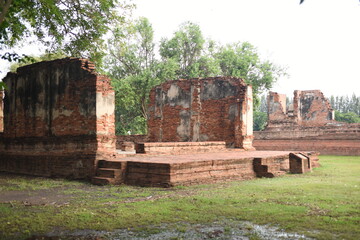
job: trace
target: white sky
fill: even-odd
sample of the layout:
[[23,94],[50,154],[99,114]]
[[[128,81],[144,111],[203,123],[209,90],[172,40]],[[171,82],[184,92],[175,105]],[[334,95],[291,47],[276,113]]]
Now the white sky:
[[280,79],[272,90],[292,96],[294,90],[306,90],[321,89],[326,96],[360,94],[360,5],[358,0],[305,0],[303,4],[299,6],[299,0],[163,0],[133,0],[137,7],[133,15],[147,17],[152,24],[155,31],[155,39],[159,40],[163,37],[171,37],[182,22],[189,21],[199,24],[204,36],[220,42],[224,44],[241,41],[248,41],[257,47],[261,56],[288,68],[289,77]]
[[[305,0],[303,4],[299,6],[299,0],[132,0],[138,6],[134,11],[134,15],[148,18],[152,24],[155,31],[155,40],[159,40],[163,37],[171,37],[182,22],[189,21],[199,24],[204,36],[220,42],[224,44],[241,41],[248,41],[257,47],[262,57],[266,58],[280,65],[288,67],[289,78],[280,79],[272,90],[292,96],[293,90],[306,90],[321,89],[326,96],[360,94],[360,4],[358,0]],[[8,65],[3,60],[0,64],[0,79],[5,75]],[[29,54],[38,54],[39,50],[35,46],[25,52]]]

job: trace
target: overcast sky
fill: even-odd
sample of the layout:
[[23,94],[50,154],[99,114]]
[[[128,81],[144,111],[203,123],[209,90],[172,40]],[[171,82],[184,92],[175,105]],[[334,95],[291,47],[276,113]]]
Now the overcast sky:
[[155,39],[159,40],[163,37],[170,37],[180,24],[186,21],[191,21],[200,25],[204,36],[225,44],[240,41],[248,41],[257,47],[263,57],[283,66],[287,66],[290,76],[279,80],[273,90],[278,92],[292,95],[293,90],[308,90],[319,89],[323,91],[326,96],[360,94],[360,5],[358,0],[305,0],[303,4],[299,6],[299,0],[163,0],[133,0],[138,8],[133,12],[137,16],[143,16],[149,19],[155,31]]
[[[257,47],[262,57],[288,68],[289,77],[280,79],[272,90],[290,95],[296,90],[306,90],[321,89],[326,96],[360,94],[360,5],[358,0],[305,0],[303,4],[299,6],[299,0],[147,0],[132,0],[138,6],[134,11],[134,15],[148,18],[152,24],[155,31],[155,37],[157,41],[164,37],[171,37],[182,22],[189,21],[199,24],[204,36],[225,44],[241,41],[248,41]],[[3,77],[7,67],[4,62],[0,62],[1,78]],[[37,49],[33,47],[27,50],[26,54],[39,54]]]

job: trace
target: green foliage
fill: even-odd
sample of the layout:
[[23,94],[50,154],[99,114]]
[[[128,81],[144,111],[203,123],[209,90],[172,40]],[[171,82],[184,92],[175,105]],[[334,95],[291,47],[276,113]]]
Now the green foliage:
[[6,87],[5,83],[4,83],[0,81],[0,91],[6,89]]
[[271,88],[272,86],[280,76],[286,75],[285,71],[286,70],[268,61],[261,61],[256,48],[248,42],[238,43],[228,45],[220,48],[216,55],[216,59],[218,60],[221,70],[221,74],[225,76],[232,76],[239,77],[243,79],[249,84],[253,85],[253,91],[255,96],[260,93]]
[[202,52],[205,41],[203,37],[199,26],[196,24],[190,22],[186,22],[181,25],[179,30],[175,32],[173,37],[169,40],[165,38],[161,40],[160,49],[160,54],[163,59],[173,59],[179,63],[180,69],[178,78],[190,78],[198,74],[199,67],[203,65],[201,63],[207,65],[206,59],[202,59],[202,61],[199,61],[201,57]]
[[347,96],[331,96],[330,98],[330,102],[331,106],[335,109],[335,119],[336,121],[352,123],[360,123],[360,97],[359,97],[354,94],[351,97]]
[[335,120],[340,122],[355,123],[360,123],[360,116],[353,112],[342,113],[337,111],[335,113]]
[[259,131],[264,130],[267,124],[267,113],[262,112],[258,111],[254,111],[253,114],[253,130],[255,131]]
[[177,66],[171,61],[164,62],[159,65],[154,56],[153,30],[151,25],[146,18],[141,18],[133,24],[125,26],[120,26],[116,31],[114,38],[110,39],[109,43],[110,49],[110,55],[105,63],[108,70],[108,75],[112,78],[112,82],[116,95],[116,134],[128,134],[129,130],[133,134],[142,134],[146,133],[147,106],[148,104],[148,94],[151,88],[161,82],[159,76],[164,77],[172,76]]
[[[0,50],[4,51],[9,48],[13,47],[24,39],[34,36],[38,42],[39,41],[45,45],[51,51],[63,50],[65,54],[75,57],[87,57],[99,63],[103,55],[104,45],[102,38],[114,25],[122,24],[124,20],[124,16],[118,16],[119,8],[124,11],[129,10],[133,6],[119,3],[118,0],[82,0],[78,1],[66,0],[62,1],[44,0],[7,0],[1,2],[0,7],[1,11],[0,18]],[[8,53],[2,57],[10,60],[21,56],[16,53]]]
[[37,57],[38,56],[27,56],[23,58],[22,58],[20,62],[13,63],[10,67],[10,71],[12,72],[16,72],[17,68],[34,63],[44,61],[48,61],[66,57],[63,53],[59,52],[57,53],[46,53]]
[[267,99],[265,95],[261,95],[260,99],[259,100],[259,104],[256,106],[254,103],[253,121],[253,130],[256,131],[261,131],[265,129],[267,125],[268,118],[267,111]]
[[360,95],[359,97],[354,94],[351,97],[347,96],[331,96],[330,99],[331,106],[337,111],[343,113],[352,112],[360,116]]
[[[160,43],[159,52],[161,59],[156,59],[155,48],[152,26],[147,19],[142,18],[132,24],[119,27],[116,31],[115,37],[109,41],[110,51],[110,56],[106,61],[106,68],[113,81],[114,88],[116,92],[117,134],[125,134],[129,131],[133,133],[144,134],[146,127],[148,95],[151,88],[167,80],[217,76],[222,75],[239,77],[253,85],[254,93],[254,102],[258,102],[257,95],[266,89],[270,89],[275,81],[285,73],[284,69],[277,66],[268,61],[261,60],[255,47],[248,42],[222,46],[211,40],[205,40],[198,25],[190,22],[184,22],[170,39],[163,38]],[[260,128],[263,123],[259,123]]]

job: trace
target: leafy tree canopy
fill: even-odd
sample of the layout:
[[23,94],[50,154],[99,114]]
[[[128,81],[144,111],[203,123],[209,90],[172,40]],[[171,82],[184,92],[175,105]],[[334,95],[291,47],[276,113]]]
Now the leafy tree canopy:
[[[32,37],[43,44],[51,51],[55,51],[62,50],[65,54],[76,57],[87,57],[98,62],[103,55],[103,42],[102,38],[110,29],[114,25],[120,24],[124,21],[124,17],[119,15],[117,8],[125,11],[131,8],[132,5],[122,4],[117,0],[60,0],[56,1],[52,0],[2,0],[0,3],[0,51],[4,52],[13,47],[24,39]],[[1,55],[1,58],[11,61],[18,60],[22,57],[16,53],[7,53]]]
[[353,112],[342,113],[338,111],[335,111],[335,120],[340,122],[355,123],[360,123],[360,116]]
[[[105,62],[107,73],[112,79],[112,83],[116,93],[116,128],[118,134],[125,134],[129,131],[133,134],[142,134],[146,132],[148,97],[151,88],[167,80],[202,77],[225,76],[233,76],[242,78],[248,83],[253,85],[255,97],[264,90],[269,89],[276,80],[285,73],[284,69],[268,61],[264,61],[260,58],[256,48],[249,43],[239,43],[223,46],[211,40],[205,40],[198,25],[187,21],[178,28],[170,39],[164,38],[160,41],[158,54],[154,43],[152,26],[146,18],[142,18],[129,25],[120,26],[109,43],[110,53]],[[259,113],[259,128],[263,128],[266,121],[266,115]]]
[[215,56],[220,66],[221,70],[221,74],[225,76],[232,76],[239,77],[245,80],[247,83],[252,85],[254,94],[256,96],[264,91],[270,89],[280,76],[286,75],[285,69],[274,64],[267,60],[264,61],[260,59],[259,55],[256,48],[251,44],[247,42],[240,43],[230,44],[219,49]]

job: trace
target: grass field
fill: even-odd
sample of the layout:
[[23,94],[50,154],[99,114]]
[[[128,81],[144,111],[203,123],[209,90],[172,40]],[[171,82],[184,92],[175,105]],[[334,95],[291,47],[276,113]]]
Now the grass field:
[[[270,224],[290,232],[294,232],[318,239],[360,239],[360,156],[320,156],[321,167],[316,169],[311,173],[299,175],[292,175],[288,174],[279,178],[232,182],[165,189],[159,188],[145,188],[126,186],[94,186],[88,183],[55,179],[37,178],[0,174],[0,239],[24,239],[34,234],[42,234],[57,228],[68,230],[84,229],[105,230],[110,230],[126,228],[141,229],[154,225],[184,223],[194,224],[199,223],[210,223],[222,218],[248,221],[258,224]],[[21,201],[23,195],[29,196],[31,201]],[[56,198],[50,202],[45,201],[56,193]],[[14,195],[13,199],[5,198]]]

